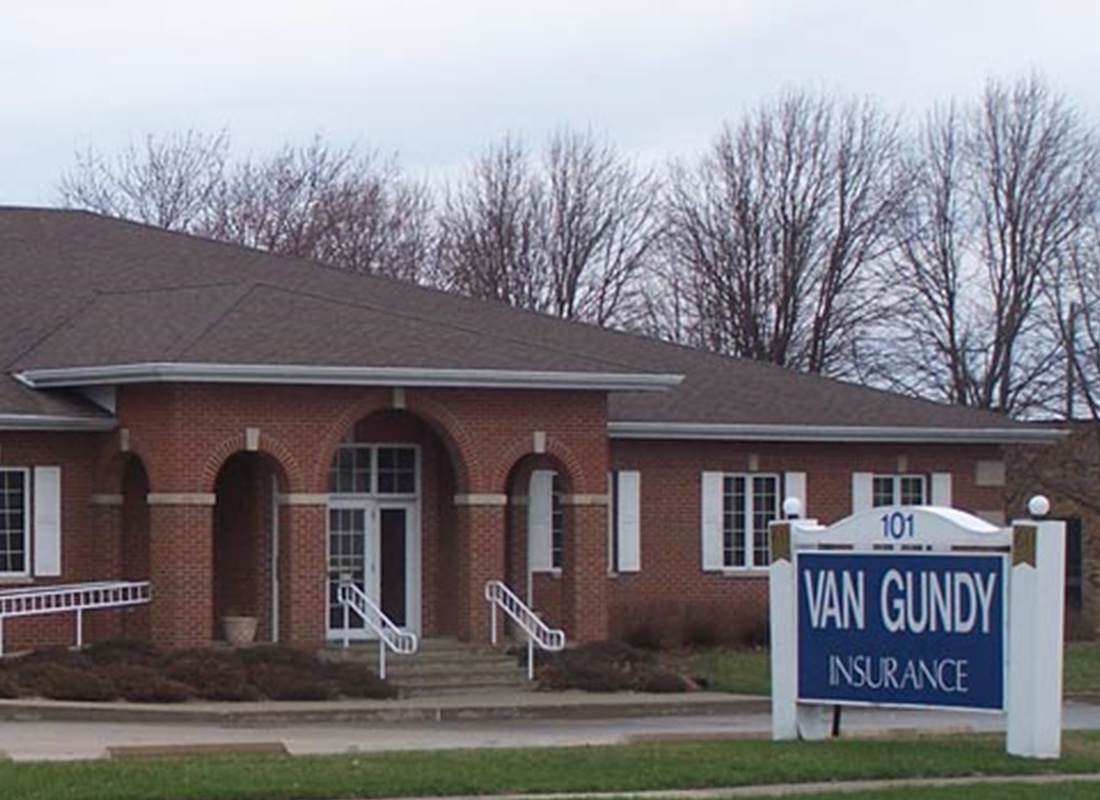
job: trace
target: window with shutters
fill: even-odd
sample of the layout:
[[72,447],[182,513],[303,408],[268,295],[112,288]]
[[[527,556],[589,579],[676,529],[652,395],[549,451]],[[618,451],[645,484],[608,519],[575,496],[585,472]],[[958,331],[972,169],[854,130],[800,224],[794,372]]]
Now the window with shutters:
[[726,474],[723,478],[722,507],[722,534],[723,566],[730,568],[765,568],[770,564],[768,524],[780,517],[780,480],[779,475],[748,473],[744,474]]
[[916,474],[885,475],[875,474],[872,480],[872,505],[876,507],[900,505],[924,505],[928,503],[927,476]]
[[0,469],[0,575],[26,575],[29,571],[29,519],[30,503],[28,474],[26,469]]

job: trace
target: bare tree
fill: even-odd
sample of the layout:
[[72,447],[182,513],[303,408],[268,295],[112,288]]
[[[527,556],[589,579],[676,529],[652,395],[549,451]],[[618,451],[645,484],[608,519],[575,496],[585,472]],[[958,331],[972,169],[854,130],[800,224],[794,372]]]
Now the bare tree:
[[230,139],[224,131],[213,136],[190,130],[183,133],[157,137],[149,134],[140,148],[134,144],[112,161],[91,149],[77,154],[75,167],[61,178],[59,192],[62,205],[95,211],[106,215],[125,218],[173,230],[192,232],[200,231],[209,224],[216,197],[223,187]]
[[1035,77],[1009,86],[990,82],[979,104],[963,111],[952,108],[932,114],[924,127],[917,156],[918,184],[911,212],[901,229],[903,245],[894,266],[895,299],[902,311],[890,333],[889,385],[959,404],[1022,414],[1057,405],[1062,389],[1062,343],[1058,334],[1058,310],[1047,287],[1061,280],[1062,271],[1070,268],[1073,249],[1095,207],[1097,147],[1093,133],[1083,125],[1077,114]]
[[850,354],[860,333],[873,324],[871,267],[892,245],[890,231],[903,206],[909,182],[899,166],[901,149],[897,123],[866,102],[839,102],[832,98],[792,94],[758,110],[735,127],[727,126],[709,153],[693,168],[674,165],[666,206],[664,296],[675,299],[676,312],[656,321],[657,332],[670,338],[722,352],[818,373],[844,374],[851,369]]
[[640,291],[655,234],[655,180],[651,174],[640,174],[609,145],[598,143],[591,134],[560,132],[552,137],[537,162],[528,155],[521,143],[509,137],[478,159],[462,182],[448,194],[440,218],[439,282],[446,288],[474,296],[501,300],[517,306],[602,325],[631,325],[638,318],[643,298]]
[[431,205],[427,188],[404,179],[394,159],[384,160],[373,154],[362,155],[354,148],[334,148],[319,138],[302,147],[288,145],[269,157],[230,163],[228,134],[210,137],[190,132],[161,138],[148,137],[143,150],[132,147],[112,162],[90,151],[79,158],[76,169],[62,178],[60,189],[62,204],[299,257],[313,258],[353,271],[383,274],[414,280],[421,278],[430,247]]

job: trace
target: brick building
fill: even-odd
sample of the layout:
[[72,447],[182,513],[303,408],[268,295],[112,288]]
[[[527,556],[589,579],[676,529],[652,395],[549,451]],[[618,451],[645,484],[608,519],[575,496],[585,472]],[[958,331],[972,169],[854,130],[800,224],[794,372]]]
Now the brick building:
[[[76,211],[0,209],[0,325],[5,374],[0,380],[0,582],[7,588],[112,579],[151,580],[153,603],[137,610],[97,612],[94,634],[146,637],[164,646],[197,646],[221,637],[218,619],[230,611],[258,616],[261,638],[309,646],[334,637],[366,635],[334,600],[336,581],[351,578],[396,621],[426,636],[481,640],[488,634],[485,581],[503,579],[573,640],[598,640],[653,623],[665,631],[722,620],[756,625],[765,617],[766,525],[789,495],[802,498],[807,514],[828,522],[876,504],[949,503],[991,518],[1003,519],[1004,445],[1049,439],[1050,434],[988,414],[926,402],[418,288]],[[70,621],[40,617],[10,621],[6,634],[24,645],[71,638]]]

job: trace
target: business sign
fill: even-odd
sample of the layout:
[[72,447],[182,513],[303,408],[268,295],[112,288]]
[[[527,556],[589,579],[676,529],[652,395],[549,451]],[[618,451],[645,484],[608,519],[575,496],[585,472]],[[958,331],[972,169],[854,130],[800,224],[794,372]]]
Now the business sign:
[[795,568],[797,615],[797,690],[799,702],[848,703],[1003,710],[1005,706],[1005,657],[1006,561],[1004,555],[910,552],[872,553],[804,550],[797,555]]

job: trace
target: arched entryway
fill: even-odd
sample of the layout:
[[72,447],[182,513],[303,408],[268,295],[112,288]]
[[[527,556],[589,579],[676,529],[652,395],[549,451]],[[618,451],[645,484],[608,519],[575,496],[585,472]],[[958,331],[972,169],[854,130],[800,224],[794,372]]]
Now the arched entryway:
[[[132,454],[126,456],[122,469],[121,504],[119,519],[119,578],[128,581],[145,581],[150,579],[151,560],[150,515],[148,502],[149,484],[148,474],[140,458]],[[129,606],[121,610],[121,635],[128,639],[148,641],[151,635],[150,611],[148,605]]]
[[337,587],[342,580],[351,580],[396,624],[425,636],[454,635],[458,628],[458,547],[454,501],[456,479],[451,454],[444,440],[426,420],[404,410],[386,410],[366,416],[355,424],[334,451],[330,467],[327,524],[328,583],[327,638],[371,639],[374,633],[337,601]]
[[551,455],[527,455],[513,466],[508,479],[508,509],[506,517],[506,584],[549,624],[559,626],[563,624],[563,576],[567,561],[569,534],[572,523],[572,508],[562,501],[572,493],[572,480],[564,464]]
[[279,562],[280,558],[278,497],[286,483],[283,471],[275,460],[260,451],[241,451],[230,456],[220,468],[215,483],[215,504],[213,518],[213,596],[211,624],[215,639],[225,639],[223,621],[228,616],[254,617],[257,621],[257,639],[277,642],[279,625]]

